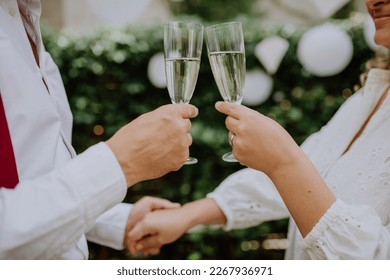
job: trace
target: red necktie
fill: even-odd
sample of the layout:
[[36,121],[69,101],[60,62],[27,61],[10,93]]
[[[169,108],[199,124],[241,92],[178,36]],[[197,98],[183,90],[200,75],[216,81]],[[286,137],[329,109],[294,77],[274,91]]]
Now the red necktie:
[[19,180],[18,177],[16,163],[9,131],[2,100],[1,95],[0,96],[0,188],[2,187],[9,188],[13,188],[17,185]]

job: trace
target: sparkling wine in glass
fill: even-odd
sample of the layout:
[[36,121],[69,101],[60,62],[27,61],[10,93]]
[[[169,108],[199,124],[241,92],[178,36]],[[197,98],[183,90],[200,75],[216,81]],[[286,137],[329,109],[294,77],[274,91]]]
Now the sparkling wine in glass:
[[[243,98],[243,90],[245,81],[246,69],[246,63],[244,41],[241,23],[237,22],[229,22],[210,26],[205,28],[205,37],[208,54],[209,59],[213,75],[219,91],[224,101],[233,103],[240,104]],[[230,152],[223,155],[222,160],[229,162],[237,162],[232,152]]]
[[[187,22],[175,21],[173,22],[169,22],[164,25],[164,50],[165,70],[167,82],[167,86],[171,102],[175,104],[184,103],[188,104],[192,97],[197,81],[200,66],[203,38],[203,26],[200,24],[192,22]],[[197,158],[189,157],[184,164],[194,164],[198,162]]]

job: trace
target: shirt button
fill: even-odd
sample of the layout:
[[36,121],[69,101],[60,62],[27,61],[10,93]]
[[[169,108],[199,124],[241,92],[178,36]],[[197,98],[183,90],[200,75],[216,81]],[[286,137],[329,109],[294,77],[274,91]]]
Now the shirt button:
[[15,9],[11,7],[9,8],[8,9],[8,14],[13,17],[14,15],[15,17]]

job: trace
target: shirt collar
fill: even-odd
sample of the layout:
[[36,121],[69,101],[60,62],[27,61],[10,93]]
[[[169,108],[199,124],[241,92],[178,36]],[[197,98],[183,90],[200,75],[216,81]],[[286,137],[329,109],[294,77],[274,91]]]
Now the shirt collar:
[[[385,90],[390,86],[390,70],[385,69],[373,68],[368,73],[366,83],[365,83],[363,95],[367,103],[370,104],[371,110],[375,107]],[[385,98],[384,104],[388,103],[390,100],[389,98]]]
[[20,13],[22,17],[29,24],[25,25],[26,29],[37,45],[40,45],[40,23],[41,9],[41,5],[40,0],[17,0],[17,1],[19,8]]
[[370,85],[371,86],[377,84],[390,83],[390,70],[385,69],[373,68],[368,73],[366,84]]
[[34,65],[36,64],[25,30],[25,28],[37,46],[40,59],[44,50],[42,42],[39,22],[41,11],[41,5],[39,0],[0,0],[0,31],[2,30],[7,36],[15,48],[19,49],[21,54]]
[[22,15],[27,17],[31,22],[31,23],[36,24],[38,23],[41,15],[41,5],[40,0],[17,0],[17,2],[19,6],[20,11]]

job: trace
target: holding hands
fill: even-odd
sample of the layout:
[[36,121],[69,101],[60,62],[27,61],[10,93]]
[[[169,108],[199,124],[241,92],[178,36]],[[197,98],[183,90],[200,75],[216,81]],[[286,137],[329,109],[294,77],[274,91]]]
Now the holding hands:
[[[153,211],[165,209],[165,211],[158,211],[154,213],[171,213],[171,211],[180,207],[180,203],[174,203],[164,199],[154,197],[150,197],[146,196],[148,197],[144,197],[135,203],[129,215],[125,231],[124,240],[124,245],[128,247],[130,252],[134,254],[136,250],[130,250],[131,240],[129,237],[129,232],[132,231],[131,237],[140,235],[140,229],[143,229],[142,226],[147,225],[149,230],[150,222],[154,223],[154,216],[151,215]],[[147,250],[144,251],[145,254],[158,254],[161,245],[159,246],[147,247]],[[165,221],[165,218],[161,219]],[[152,217],[152,219],[149,218]]]
[[159,253],[161,247],[165,244],[171,243],[175,241],[189,229],[190,227],[188,220],[182,208],[170,208],[162,210],[150,212],[145,215],[130,231],[126,231],[127,233],[125,237],[125,245],[131,254],[135,254],[141,252],[145,255],[154,255]]
[[186,204],[180,207],[167,207],[161,210],[148,212],[130,230],[126,231],[125,244],[131,254],[135,254],[141,252],[146,255],[149,254],[158,254],[162,246],[174,242],[194,226],[202,224],[224,224],[226,221],[226,217],[213,199],[208,198],[204,198]]

